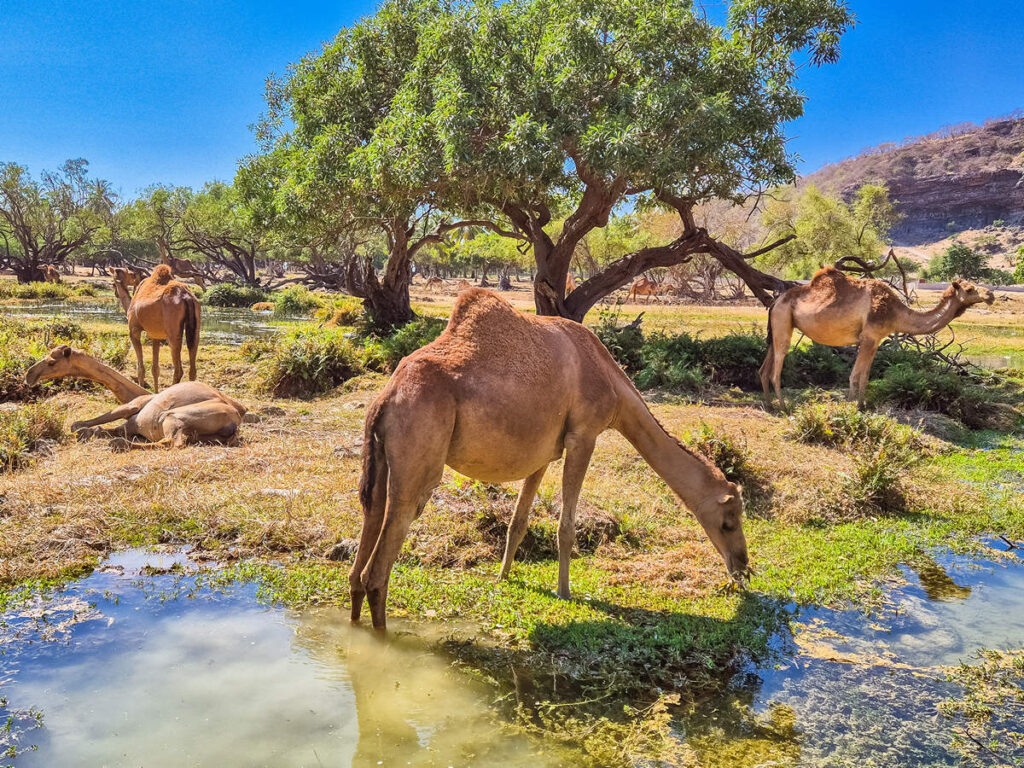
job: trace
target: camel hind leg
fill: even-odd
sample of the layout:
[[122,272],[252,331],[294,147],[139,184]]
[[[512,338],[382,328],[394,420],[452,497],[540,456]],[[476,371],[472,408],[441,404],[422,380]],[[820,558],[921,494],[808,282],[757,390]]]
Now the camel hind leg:
[[499,576],[499,581],[506,578],[512,566],[516,552],[526,533],[529,514],[539,486],[549,465],[545,464],[542,468],[525,479],[521,488],[516,507],[508,528],[506,546]]
[[387,497],[388,467],[382,444],[378,441],[372,450],[376,452],[372,468],[372,493],[369,505],[363,511],[363,524],[358,547],[349,576],[351,601],[351,621],[359,621],[362,607],[365,596],[361,575],[379,538],[384,519]]
[[862,338],[858,347],[858,352],[850,378],[850,389],[848,395],[848,401],[857,401],[858,407],[863,409],[865,405],[865,395],[871,367],[881,341],[873,338]]
[[557,596],[565,600],[570,598],[569,577],[569,568],[571,553],[575,540],[575,513],[584,478],[594,449],[595,441],[593,437],[569,433],[565,439],[565,459],[563,467],[562,490],[562,506],[557,536],[559,567]]
[[768,349],[765,360],[760,369],[759,374],[764,392],[766,404],[771,405],[771,394],[768,388],[771,386],[781,408],[785,405],[781,391],[781,376],[785,357],[788,352],[792,337],[793,327],[792,320],[785,308],[777,305],[769,313]]
[[175,317],[175,310],[182,313],[189,309],[181,303],[169,306],[165,304],[163,308],[163,322],[167,343],[169,347],[173,365],[173,384],[179,383],[183,376],[183,369],[181,355],[183,336],[183,323],[179,317]]

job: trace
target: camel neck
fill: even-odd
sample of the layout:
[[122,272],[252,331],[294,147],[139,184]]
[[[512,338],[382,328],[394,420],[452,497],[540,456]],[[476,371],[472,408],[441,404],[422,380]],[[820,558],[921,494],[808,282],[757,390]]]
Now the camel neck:
[[662,427],[647,407],[639,393],[630,386],[630,391],[624,393],[616,421],[612,426],[628,440],[690,510],[696,512],[709,497],[724,491],[726,480],[712,466],[686,449]]
[[131,303],[131,299],[124,285],[116,279],[114,282],[114,287],[115,293],[122,306],[125,313],[127,313]]
[[74,375],[99,383],[111,391],[120,403],[126,403],[138,397],[153,394],[113,369],[91,358],[86,358],[79,361],[78,370]]
[[943,328],[956,318],[961,308],[961,304],[953,296],[943,296],[939,303],[931,309],[926,311],[916,311],[908,307],[904,307],[900,324],[896,331],[913,335],[929,334],[933,333]]

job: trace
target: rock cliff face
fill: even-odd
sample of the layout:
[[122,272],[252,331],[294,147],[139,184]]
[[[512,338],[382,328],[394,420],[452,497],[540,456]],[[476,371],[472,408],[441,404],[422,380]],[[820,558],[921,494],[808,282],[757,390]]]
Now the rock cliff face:
[[981,127],[955,127],[931,136],[905,142],[902,146],[884,145],[861,155],[824,168],[803,180],[848,196],[864,182],[885,183],[904,218],[892,233],[897,245],[916,245],[933,242],[959,230],[982,228],[1002,219],[1007,225],[1024,227],[1024,119],[1011,119],[991,122]]

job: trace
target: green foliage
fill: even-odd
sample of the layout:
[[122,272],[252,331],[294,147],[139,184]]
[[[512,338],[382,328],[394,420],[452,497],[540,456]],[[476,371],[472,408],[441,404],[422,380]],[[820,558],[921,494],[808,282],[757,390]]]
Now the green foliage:
[[84,283],[73,284],[65,283],[52,283],[40,282],[20,283],[4,280],[0,282],[0,298],[59,300],[65,300],[76,297],[94,297],[98,294],[96,288],[92,285]]
[[965,401],[986,400],[983,388],[971,384],[957,374],[905,363],[900,363],[885,369],[881,376],[869,382],[868,401],[873,404],[888,403],[903,408],[920,408],[937,411],[956,417],[963,417]]
[[750,477],[749,454],[745,440],[718,432],[702,420],[697,431],[686,434],[685,443],[704,456],[722,471],[728,480],[738,483],[745,483]]
[[988,257],[976,251],[961,243],[953,243],[942,253],[936,256],[930,261],[926,274],[929,279],[941,281],[947,281],[957,278],[972,280],[984,279],[988,272]]
[[322,300],[304,286],[292,285],[278,293],[274,301],[274,314],[295,317],[307,316],[315,309],[322,305]]
[[30,460],[33,453],[37,451],[47,442],[61,441],[65,436],[63,421],[64,412],[49,403],[24,405],[13,409],[0,410],[0,473],[15,471],[25,466]]
[[848,204],[838,197],[827,195],[811,184],[796,197],[792,191],[780,192],[778,197],[767,204],[763,216],[763,223],[773,237],[796,235],[795,239],[761,257],[758,262],[769,268],[780,271],[788,278],[808,278],[820,267],[834,262],[845,256],[856,256],[867,261],[875,261],[885,249],[885,241],[891,227],[900,219],[884,185],[866,184],[858,189],[852,202]]
[[262,362],[262,388],[276,397],[306,397],[324,393],[361,372],[359,353],[338,329],[310,328],[293,331],[271,342],[249,343],[242,350],[249,360]]
[[247,286],[239,286],[228,283],[220,283],[210,287],[201,297],[202,302],[210,306],[221,307],[247,308],[258,302],[267,301],[270,297],[266,292],[258,288]]
[[797,407],[790,420],[787,437],[804,443],[852,448],[863,445],[876,447],[886,442],[907,446],[912,449],[923,450],[923,444],[918,433],[909,427],[902,425],[885,415],[861,411],[854,403],[818,400],[804,403]]
[[403,358],[434,340],[444,329],[446,323],[443,319],[428,317],[421,317],[395,330],[391,334],[382,336],[371,334],[363,337],[364,345],[360,358],[366,369],[383,372],[392,372]]

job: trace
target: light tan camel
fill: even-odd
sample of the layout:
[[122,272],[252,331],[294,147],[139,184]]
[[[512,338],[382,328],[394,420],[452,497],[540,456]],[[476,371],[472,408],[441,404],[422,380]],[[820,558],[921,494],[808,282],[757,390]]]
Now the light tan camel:
[[161,263],[170,267],[174,275],[179,277],[192,279],[202,290],[206,290],[205,282],[202,274],[197,271],[194,264],[190,261],[186,259],[182,259],[172,256],[167,245],[162,239],[158,239],[157,243],[161,256]]
[[445,283],[443,279],[437,276],[433,276],[426,280],[424,288],[428,289],[444,287]]
[[576,289],[576,284],[573,276],[571,272],[568,272],[566,278],[565,292],[565,296],[566,296]]
[[644,303],[649,303],[650,297],[659,295],[659,287],[657,283],[645,277],[641,277],[634,282],[628,292],[626,300],[628,302],[631,298],[636,299],[641,295],[647,296],[647,301]]
[[968,307],[983,302],[992,304],[994,297],[991,291],[957,279],[945,290],[939,303],[929,311],[916,311],[909,308],[889,285],[880,280],[850,278],[836,268],[829,266],[818,271],[808,284],[789,288],[774,303],[769,312],[767,356],[759,372],[766,402],[771,402],[770,384],[782,405],[781,376],[784,359],[789,349],[793,330],[798,329],[817,343],[830,346],[858,345],[858,353],[850,378],[849,400],[856,400],[863,407],[870,369],[879,346],[884,339],[894,333],[916,335],[934,333],[965,312]]
[[[110,412],[89,420],[72,423],[71,428],[79,437],[98,436],[120,439],[117,444],[122,448],[181,447],[191,442],[237,442],[237,431],[247,410],[244,406],[205,383],[193,382],[175,384],[158,394],[150,393],[116,371],[82,352],[64,344],[51,350],[50,354],[27,371],[25,381],[30,387],[47,380],[67,377],[84,378],[101,384],[111,391],[122,405]],[[116,429],[103,429],[97,426],[125,418],[125,423]],[[137,437],[145,438],[150,444],[134,445],[131,441]]]
[[39,269],[43,275],[44,281],[48,283],[61,283],[62,281],[59,271],[55,265],[45,264],[39,265]]
[[446,329],[436,340],[405,358],[366,414],[360,496],[364,512],[362,535],[350,577],[353,620],[358,620],[364,596],[369,601],[374,627],[384,628],[388,578],[411,522],[419,516],[447,466],[481,482],[505,482],[525,478],[509,528],[500,577],[507,576],[526,530],[529,510],[548,464],[564,456],[561,515],[558,531],[559,570],[557,595],[569,598],[569,558],[574,541],[576,504],[598,434],[611,427],[625,436],[698,518],[735,580],[743,580],[749,564],[742,526],[742,491],[710,463],[682,446],[656,420],[633,385],[595,335],[580,324],[562,318],[525,316],[491,291],[472,289],[459,293]]
[[125,289],[132,288],[132,295],[138,286],[145,278],[145,275],[138,270],[121,267],[110,267],[108,270],[109,275],[114,279],[115,283],[120,283]]
[[166,340],[170,348],[174,369],[173,384],[179,383],[183,376],[181,353],[183,337],[189,352],[189,381],[196,380],[196,360],[201,322],[201,315],[198,301],[186,285],[172,280],[170,267],[161,264],[156,267],[151,275],[140,283],[131,297],[123,280],[114,279],[114,290],[126,312],[131,340],[137,359],[137,382],[146,387],[141,335],[144,330],[152,343],[152,369],[155,391],[159,392],[159,347],[162,340]]

